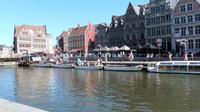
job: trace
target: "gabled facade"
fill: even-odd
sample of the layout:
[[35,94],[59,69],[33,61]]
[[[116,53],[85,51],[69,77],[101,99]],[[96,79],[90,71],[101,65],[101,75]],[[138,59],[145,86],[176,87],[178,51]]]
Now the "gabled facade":
[[129,5],[127,9],[126,14],[124,16],[124,43],[125,41],[124,45],[126,45],[130,47],[135,49],[137,48],[137,44],[144,45],[145,41],[144,34],[145,36],[145,30],[144,21],[145,23],[144,8],[146,7],[142,6],[132,6],[132,5],[130,2]]
[[145,7],[143,6],[133,6],[130,2],[127,9],[125,15],[119,16],[114,16],[112,17],[112,21],[109,28],[108,33],[108,39],[109,43],[108,46],[116,46],[120,47],[124,45],[126,45],[132,48],[136,48],[137,44],[144,44],[145,42],[144,37],[145,31],[144,27],[145,29],[144,23],[145,19],[144,12]]
[[86,26],[84,26],[80,27],[79,24],[77,28],[73,28],[70,33],[68,37],[68,44],[69,52],[79,52],[87,54],[89,54],[87,53],[94,49],[95,34],[95,30],[94,26],[90,23]]

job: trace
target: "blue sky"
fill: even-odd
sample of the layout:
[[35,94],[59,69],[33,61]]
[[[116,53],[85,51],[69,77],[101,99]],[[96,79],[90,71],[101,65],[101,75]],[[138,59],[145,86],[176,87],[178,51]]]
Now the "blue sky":
[[124,14],[127,8],[129,2],[130,2],[134,5],[138,5],[147,3],[149,1],[147,0],[0,0],[0,44],[8,45],[12,45],[13,41],[14,26],[17,25],[25,25],[23,24],[32,25],[46,25],[48,33],[52,34],[53,40],[55,44],[56,38],[56,36],[60,35],[61,32],[71,27],[75,27],[78,25],[76,24],[85,25],[89,22],[91,22],[94,24],[102,23],[107,22],[105,23],[110,24],[111,19],[112,15],[120,15]]

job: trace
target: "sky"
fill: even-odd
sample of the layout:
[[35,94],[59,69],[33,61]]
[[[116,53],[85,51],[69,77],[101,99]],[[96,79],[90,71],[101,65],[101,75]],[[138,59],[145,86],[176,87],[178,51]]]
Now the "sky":
[[11,46],[13,43],[14,26],[25,25],[47,25],[47,32],[52,35],[52,39],[54,44],[56,43],[56,37],[60,35],[64,31],[70,28],[76,27],[79,23],[81,26],[86,25],[90,22],[93,24],[105,23],[110,24],[112,15],[124,15],[127,9],[129,1],[134,5],[139,5],[147,3],[150,0],[0,0],[0,44]]

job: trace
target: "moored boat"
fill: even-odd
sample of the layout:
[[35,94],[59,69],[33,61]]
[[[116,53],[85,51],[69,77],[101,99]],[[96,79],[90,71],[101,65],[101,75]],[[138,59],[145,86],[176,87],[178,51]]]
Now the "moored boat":
[[51,67],[56,68],[73,68],[74,67],[73,64],[52,64]]
[[143,65],[127,66],[117,66],[114,65],[110,66],[104,66],[104,70],[107,71],[119,71],[130,72],[134,72],[141,71],[143,67]]
[[38,67],[49,68],[52,66],[52,63],[38,63],[34,65],[36,66],[34,67]]
[[74,68],[82,70],[102,70],[103,68],[103,66],[74,66]]
[[168,73],[183,74],[200,74],[200,61],[163,61],[159,62],[155,65],[151,66],[153,65],[148,66],[148,72],[161,73]]

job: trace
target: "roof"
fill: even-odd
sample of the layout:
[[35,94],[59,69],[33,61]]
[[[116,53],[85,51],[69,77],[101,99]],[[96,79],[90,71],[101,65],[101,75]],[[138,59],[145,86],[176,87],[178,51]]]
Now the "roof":
[[98,24],[94,25],[95,29],[99,30],[100,29],[104,29],[108,27],[106,23],[101,23],[103,24]]
[[70,34],[70,36],[84,35],[85,31],[87,27],[88,26],[81,26],[83,27],[79,27],[72,29],[72,30]]
[[23,25],[21,26],[15,26],[15,37],[19,36],[21,32],[26,31],[33,32],[31,33],[40,32],[46,34],[47,34],[46,27],[45,25],[43,26],[27,25]]

